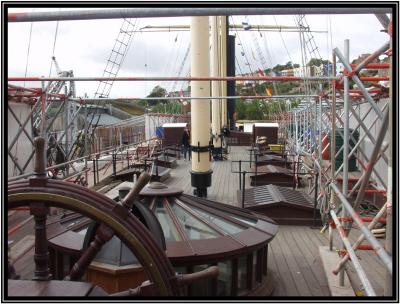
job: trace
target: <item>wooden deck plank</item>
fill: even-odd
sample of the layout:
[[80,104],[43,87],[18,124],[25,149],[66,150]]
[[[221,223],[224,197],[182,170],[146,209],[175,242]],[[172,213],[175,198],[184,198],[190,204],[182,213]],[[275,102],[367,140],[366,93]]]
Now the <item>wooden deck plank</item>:
[[28,234],[20,240],[12,245],[10,248],[9,257],[11,263],[13,263],[20,258],[30,250],[34,246],[35,242],[35,236],[31,234]]
[[214,191],[215,199],[216,201],[220,201],[225,198],[223,194],[224,188],[224,182],[223,167],[221,166],[215,165],[216,171],[218,172],[217,177],[218,175],[218,185],[216,189],[214,187]]
[[327,232],[324,233],[326,234],[321,234],[319,229],[312,229],[309,227],[301,227],[301,231],[305,234],[302,234],[306,236],[317,246],[315,247],[328,245],[328,239]]
[[216,162],[214,162],[213,165],[213,171],[215,172],[215,176],[213,176],[213,178],[215,185],[216,186],[210,188],[212,189],[210,200],[211,199],[218,201],[221,201],[219,197],[219,192],[224,190],[223,189],[222,185],[223,179],[223,175],[221,171],[222,167]]
[[302,270],[299,266],[296,260],[295,256],[299,254],[296,251],[293,247],[288,245],[284,235],[283,231],[279,231],[281,232],[278,238],[275,238],[279,245],[281,249],[283,258],[284,258],[288,266],[290,275],[291,275],[296,285],[298,292],[300,296],[311,296],[312,294],[306,282],[306,278]]
[[276,257],[274,256],[273,249],[272,251],[269,247],[268,254],[268,267],[270,271],[273,271],[275,280],[274,283],[274,290],[272,295],[275,296],[282,296],[287,295],[285,288],[285,283],[284,285],[283,280],[280,275],[279,268],[276,261]]
[[282,251],[279,245],[276,240],[278,236],[278,234],[270,244],[270,248],[269,249],[275,258],[276,263],[278,266],[278,272],[281,279],[281,281],[276,284],[280,284],[284,287],[285,293],[284,295],[289,296],[297,296],[300,294],[299,293],[291,275],[290,272],[289,268],[284,258],[283,259]]
[[[245,158],[249,158],[242,147],[232,147],[232,153],[228,155],[228,160],[224,161],[212,161],[212,168],[213,172],[212,179],[212,186],[208,188],[208,199],[234,205],[237,205],[236,192],[239,186],[238,178],[238,174],[231,173],[232,160],[236,160]],[[191,161],[178,160],[178,166],[171,171],[171,178],[164,182],[169,185],[173,185],[182,188],[186,194],[193,194],[193,189],[190,182],[190,175],[189,171],[191,166]],[[242,168],[246,169],[249,165],[244,163]],[[246,188],[250,187],[249,183],[246,181]]]
[[16,261],[13,265],[15,269],[16,274],[20,275],[20,279],[23,280],[25,279],[28,280],[32,279],[35,268],[34,257],[33,259],[34,253],[34,248],[32,247],[29,251]]
[[229,203],[229,180],[230,182],[229,175],[228,170],[227,170],[229,166],[228,166],[230,162],[228,161],[222,161],[220,165],[221,167],[220,169],[222,174],[221,178],[222,182],[221,185],[222,191],[218,192],[220,193],[219,200],[220,201],[224,200],[228,205]]
[[281,231],[286,240],[290,247],[300,249],[293,255],[302,272],[308,286],[313,296],[320,296],[324,295],[321,284],[325,281],[321,281],[313,272],[312,268],[312,264],[307,260],[306,255],[303,251],[305,251],[303,247],[304,243],[300,242],[298,243],[292,233],[291,229]]
[[301,252],[303,254],[320,285],[320,286],[324,293],[324,295],[329,294],[329,290],[324,273],[322,270],[322,263],[317,254],[318,252],[318,247],[314,246],[310,246],[310,245],[302,232],[299,232],[298,227],[294,226],[290,231],[293,237],[293,238]]
[[225,172],[226,184],[226,190],[227,200],[229,205],[232,205],[233,199],[232,190],[233,192],[233,180],[229,164],[232,164],[229,161],[225,167]]
[[223,179],[223,187],[224,191],[221,193],[223,193],[223,197],[225,197],[228,204],[230,203],[230,194],[229,190],[230,186],[230,176],[229,172],[228,167],[229,162],[225,162],[227,163],[223,166],[223,171],[222,171],[224,175],[222,179]]

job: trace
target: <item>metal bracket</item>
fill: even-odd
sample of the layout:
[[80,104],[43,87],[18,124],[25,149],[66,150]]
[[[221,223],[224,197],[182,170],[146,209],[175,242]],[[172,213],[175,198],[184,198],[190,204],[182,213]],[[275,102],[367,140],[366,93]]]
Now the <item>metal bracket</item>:
[[191,146],[192,151],[195,152],[200,153],[209,152],[211,148],[211,146],[209,145],[207,146]]
[[193,152],[197,152],[198,154],[198,162],[200,162],[200,153],[203,153],[208,152],[209,154],[209,158],[211,161],[211,156],[212,146],[210,141],[208,146],[200,146],[200,142],[199,141],[197,146],[190,145],[192,153]]

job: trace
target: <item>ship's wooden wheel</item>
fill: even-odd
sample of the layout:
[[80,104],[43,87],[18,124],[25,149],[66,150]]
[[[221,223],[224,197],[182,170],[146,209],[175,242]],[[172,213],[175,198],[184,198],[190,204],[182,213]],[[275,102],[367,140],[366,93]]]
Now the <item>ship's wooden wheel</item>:
[[115,235],[131,250],[143,267],[149,279],[136,289],[128,291],[119,295],[168,296],[179,295],[180,287],[202,277],[217,276],[218,269],[210,269],[205,273],[194,274],[187,276],[176,276],[173,267],[165,254],[160,248],[148,230],[129,210],[134,198],[149,179],[149,175],[145,174],[140,177],[137,184],[130,192],[121,204],[117,204],[109,198],[81,186],[46,178],[45,170],[44,139],[36,137],[35,142],[36,153],[35,176],[27,180],[9,183],[8,188],[8,209],[24,206],[28,206],[34,216],[35,224],[35,252],[34,259],[36,268],[33,279],[39,281],[47,281],[51,279],[49,271],[49,256],[47,247],[46,228],[46,219],[50,207],[56,207],[74,211],[90,218],[100,224],[93,241],[72,268],[70,273],[65,280],[79,280],[93,259],[105,243]]

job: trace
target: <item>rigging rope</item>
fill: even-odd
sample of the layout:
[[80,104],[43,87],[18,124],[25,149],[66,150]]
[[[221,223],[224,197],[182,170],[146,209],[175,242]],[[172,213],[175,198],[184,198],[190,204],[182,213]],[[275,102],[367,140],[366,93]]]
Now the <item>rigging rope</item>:
[[[303,70],[303,76],[306,77],[307,75],[307,69],[304,54],[305,51],[303,43],[303,35],[302,28],[300,24],[300,21],[299,23],[294,15],[293,18],[295,21],[297,28],[298,26],[299,32],[299,36],[301,53],[302,65],[301,69]],[[307,95],[309,94],[309,90],[307,81],[305,79],[303,80],[304,90],[305,94]]]
[[[243,44],[240,38],[239,33],[237,30],[238,29],[235,29],[236,33],[236,37],[237,37],[239,41],[239,45],[241,46],[242,52],[242,56],[244,56],[246,63],[246,65],[248,65],[250,73],[253,73],[251,69],[251,66],[248,59],[246,52],[245,52]],[[233,23],[234,23],[233,16],[231,16],[232,22]]]
[[[293,70],[294,68],[293,61],[290,54],[285,42],[281,31],[279,31],[279,32],[281,39],[282,42],[287,54],[291,64]],[[275,16],[273,16],[276,26],[278,26],[278,24]],[[281,107],[280,108],[282,111]]]
[[[289,59],[292,64],[292,68],[294,68],[293,65],[293,61],[290,54],[285,42],[281,31],[279,31],[279,32],[281,39],[282,42],[287,54]],[[276,26],[278,26],[278,24],[275,16],[273,16]]]
[[243,71],[242,70],[238,59],[236,55],[235,56],[235,60],[237,65],[239,69],[240,74],[243,75]]
[[52,58],[53,58],[55,54],[55,50],[57,38],[58,33],[59,21],[57,21],[56,24],[56,26],[54,40],[53,47],[51,60],[49,74],[49,78],[51,75],[51,73],[53,64],[53,60]]
[[[269,49],[269,47],[267,41],[267,32],[264,33],[264,35],[261,35],[261,32],[259,32],[261,37],[263,38],[266,51],[268,57],[270,61],[271,66],[271,70],[273,66],[273,62],[276,62],[273,56],[272,50],[271,52]],[[276,95],[279,95],[279,91],[275,82],[273,82],[272,85]],[[261,22],[261,16],[260,18],[260,24]]]
[[[164,75],[170,75],[170,71],[172,67],[171,68],[172,62],[172,60],[178,38],[179,36],[179,32],[174,39],[174,41],[172,45],[172,47],[168,56],[167,63],[164,67],[164,72],[163,70]],[[161,83],[160,81],[159,84]]]
[[[28,46],[26,60],[25,72],[24,77],[28,76],[27,75],[28,66],[30,50],[31,43],[32,31],[33,26],[33,22],[31,22],[30,30],[29,35]],[[23,87],[25,87],[26,82],[24,80],[24,84]]]
[[[186,50],[186,51],[179,67],[178,73],[178,77],[180,77],[182,74],[184,68],[187,62],[188,56],[191,48],[191,44],[189,40]],[[179,81],[174,81],[172,88],[172,92],[175,92],[178,82]],[[183,84],[181,84],[182,86],[183,88]]]
[[[179,45],[177,49],[176,56],[174,62],[171,67],[171,75],[175,75],[177,73],[175,73],[178,61],[179,55],[180,55],[179,51],[181,48],[184,38],[185,37],[181,37],[180,42],[179,40]],[[166,85],[167,94],[172,88],[173,84],[174,83],[169,82]],[[182,55],[185,56],[185,53]],[[179,72],[178,70],[177,72]],[[178,68],[179,70],[179,67]]]

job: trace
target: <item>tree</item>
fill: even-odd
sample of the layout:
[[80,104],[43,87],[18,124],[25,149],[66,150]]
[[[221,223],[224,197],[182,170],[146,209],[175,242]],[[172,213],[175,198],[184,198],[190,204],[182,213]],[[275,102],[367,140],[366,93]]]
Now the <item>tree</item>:
[[290,61],[286,63],[285,66],[285,67],[289,69],[290,68],[293,66],[292,62]]
[[330,64],[330,61],[329,60],[325,60],[316,58],[311,58],[309,62],[308,61],[307,66],[321,66],[319,65],[323,64],[321,65]]
[[286,103],[283,101],[273,101],[271,100],[267,102],[262,100],[254,99],[250,101],[245,101],[241,99],[237,99],[235,105],[235,110],[237,114],[237,120],[262,120],[270,115],[286,110]]
[[272,70],[275,72],[279,72],[283,70],[288,70],[293,68],[297,68],[301,66],[300,65],[295,63],[294,65],[290,60],[288,63],[287,61],[287,63],[283,65],[279,64],[275,66]]
[[246,119],[246,102],[242,99],[236,99],[235,102],[235,111],[237,114],[237,118],[238,120],[242,120]]
[[[157,85],[158,86],[155,86],[151,92],[147,97],[164,97],[168,94],[167,93],[166,89],[161,87]],[[153,106],[160,102],[163,103],[167,102],[164,100],[149,100],[148,104],[151,106]]]
[[246,111],[246,118],[250,120],[262,120],[264,117],[264,111],[262,111],[261,101],[259,100],[253,100],[247,104]]

